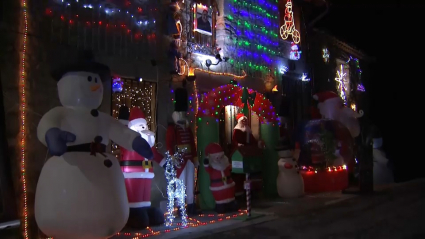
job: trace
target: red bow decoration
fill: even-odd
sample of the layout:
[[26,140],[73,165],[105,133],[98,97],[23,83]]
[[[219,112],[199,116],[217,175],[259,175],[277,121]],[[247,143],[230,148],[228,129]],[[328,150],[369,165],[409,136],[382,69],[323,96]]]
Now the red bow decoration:
[[98,153],[105,157],[107,156],[102,152],[102,147],[101,143],[92,142],[90,145],[90,153],[91,151],[90,155],[92,155],[96,156],[96,153]]

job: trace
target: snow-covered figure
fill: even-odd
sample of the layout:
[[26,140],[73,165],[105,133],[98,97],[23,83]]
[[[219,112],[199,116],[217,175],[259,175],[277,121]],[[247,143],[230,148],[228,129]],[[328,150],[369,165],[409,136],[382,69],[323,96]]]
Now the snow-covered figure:
[[152,148],[154,156],[152,161],[140,155],[136,152],[127,150],[125,148],[121,148],[122,155],[120,165],[124,174],[125,182],[130,209],[130,216],[127,224],[134,228],[142,229],[151,226],[159,225],[164,223],[164,213],[159,209],[151,206],[151,186],[154,175],[153,161],[157,162],[162,167],[165,163],[165,158],[160,154],[159,154],[154,146],[155,142],[155,136],[153,132],[149,131],[144,113],[138,108],[132,108],[130,112],[128,126],[131,129],[139,133],[149,144]]
[[382,142],[383,144],[382,138],[374,138],[373,141],[373,180],[375,185],[378,185],[394,183],[394,177],[393,172],[388,165],[389,163],[388,159],[386,158],[385,151],[384,153],[381,147],[382,147]]
[[289,148],[290,147],[282,146],[277,149],[278,150],[278,154],[280,158],[278,162],[279,172],[277,179],[277,188],[279,196],[283,198],[294,198],[299,197],[304,195],[304,182],[302,177],[299,171],[297,163],[293,157],[293,155]]
[[110,139],[126,149],[135,151],[147,158],[154,158],[150,145],[138,133],[131,130],[109,115],[98,111],[103,98],[103,87],[100,75],[106,71],[110,72],[108,67],[95,63],[77,64],[61,71],[58,75],[58,94],[62,106],[53,108],[43,116],[39,123],[37,130],[38,139],[45,145],[52,156],[45,164],[42,169],[37,186],[35,198],[35,218],[38,226],[44,234],[59,239],[98,239],[111,237],[125,226],[129,215],[129,208],[123,175],[118,160],[112,155],[105,152]]
[[206,170],[210,177],[210,189],[212,193],[216,203],[216,211],[219,213],[223,213],[231,211],[236,211],[238,208],[235,199],[235,184],[232,179],[231,174],[232,169],[228,159],[225,155],[220,145],[216,143],[210,143],[205,149],[205,154],[207,158],[204,161],[205,170]]
[[175,90],[176,97],[175,98],[175,110],[172,114],[173,123],[168,126],[166,134],[166,147],[170,154],[173,155],[180,150],[186,149],[182,156],[183,160],[179,168],[176,169],[177,177],[183,181],[186,187],[186,196],[187,210],[189,214],[195,213],[196,207],[194,200],[194,195],[195,167],[199,166],[197,155],[197,151],[192,131],[185,116],[187,109],[187,90],[180,88]]
[[323,118],[328,119],[335,120],[340,122],[346,127],[347,127],[353,137],[357,137],[360,133],[360,126],[357,118],[362,117],[363,113],[361,110],[359,114],[350,108],[344,106],[343,100],[335,93],[330,91],[325,92],[318,93],[313,96],[314,100],[315,98],[318,102],[318,108]]

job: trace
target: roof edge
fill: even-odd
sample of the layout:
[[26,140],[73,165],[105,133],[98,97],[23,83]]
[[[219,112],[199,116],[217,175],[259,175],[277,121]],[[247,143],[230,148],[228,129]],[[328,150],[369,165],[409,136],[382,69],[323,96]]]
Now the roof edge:
[[351,44],[349,44],[339,39],[333,35],[329,33],[324,30],[316,28],[313,28],[313,31],[319,33],[323,34],[334,41],[336,45],[348,53],[355,56],[361,60],[363,60],[372,63],[376,61],[376,58],[365,53],[364,51],[360,50]]

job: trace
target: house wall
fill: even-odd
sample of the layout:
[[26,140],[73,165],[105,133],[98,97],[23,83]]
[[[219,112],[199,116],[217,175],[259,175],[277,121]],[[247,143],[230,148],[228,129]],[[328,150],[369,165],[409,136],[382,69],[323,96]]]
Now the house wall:
[[[312,79],[314,83],[313,92],[330,91],[337,92],[337,83],[335,79],[337,75],[337,68],[342,64],[346,65],[349,69],[349,76],[351,83],[351,88],[350,92],[351,100],[348,105],[355,102],[357,110],[363,110],[366,116],[369,112],[368,97],[367,92],[362,92],[357,90],[357,85],[362,84],[367,86],[370,80],[370,73],[368,69],[369,59],[361,52],[348,46],[344,48],[340,41],[335,38],[317,30],[311,31],[312,36],[310,44],[311,44],[310,52],[312,69],[313,69]],[[327,63],[323,60],[323,51],[324,47],[328,49],[330,57]],[[355,59],[359,59],[359,65],[362,72],[360,76]],[[351,60],[347,63],[347,62],[351,56]]]
[[[43,164],[49,157],[45,146],[40,143],[36,133],[38,122],[45,113],[54,107],[60,105],[57,94],[56,82],[50,77],[50,72],[57,67],[75,63],[78,54],[84,47],[83,43],[77,46],[66,41],[58,39],[59,29],[56,33],[51,31],[53,21],[51,17],[45,15],[46,9],[52,6],[45,2],[41,4],[37,1],[28,0],[28,17],[29,23],[25,65],[26,81],[26,115],[25,170],[29,218],[30,238],[37,238],[38,232],[33,213],[33,209],[36,186]],[[0,26],[1,33],[0,42],[0,68],[6,117],[7,137],[12,165],[12,171],[16,196],[22,214],[22,191],[20,165],[21,161],[20,154],[20,103],[19,87],[21,59],[23,51],[22,41],[24,32],[22,10],[18,1],[6,1],[5,9]],[[145,80],[159,81],[158,85],[160,110],[158,110],[158,124],[166,127],[170,109],[166,108],[170,101],[169,87],[168,83],[170,78],[166,64],[165,54],[157,54],[157,52],[165,52],[162,42],[162,38],[158,38],[158,44],[153,46],[152,51],[137,56],[120,53],[123,48],[118,46],[115,53],[101,50],[96,46],[94,50],[96,61],[108,65],[113,73],[124,76],[133,77],[141,77]],[[111,81],[109,78],[104,84],[104,98],[99,111],[111,113]],[[158,137],[160,142],[164,142],[165,134],[165,127],[158,127]],[[152,196],[157,203],[163,192],[161,192],[155,188]],[[165,188],[165,179],[154,182],[160,188]],[[151,59],[156,59],[158,67],[151,66]],[[130,54],[135,49],[128,46],[127,50]],[[161,175],[161,168],[155,168],[156,172]],[[87,44],[86,49],[93,48]],[[62,30],[68,29],[63,25]]]

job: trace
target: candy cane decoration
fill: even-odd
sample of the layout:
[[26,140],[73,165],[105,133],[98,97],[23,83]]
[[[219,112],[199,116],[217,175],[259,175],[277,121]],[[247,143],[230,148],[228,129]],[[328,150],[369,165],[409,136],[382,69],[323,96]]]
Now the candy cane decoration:
[[246,176],[245,187],[246,191],[246,195],[247,211],[247,216],[250,217],[251,215],[251,193],[250,186],[249,175],[247,172]]

